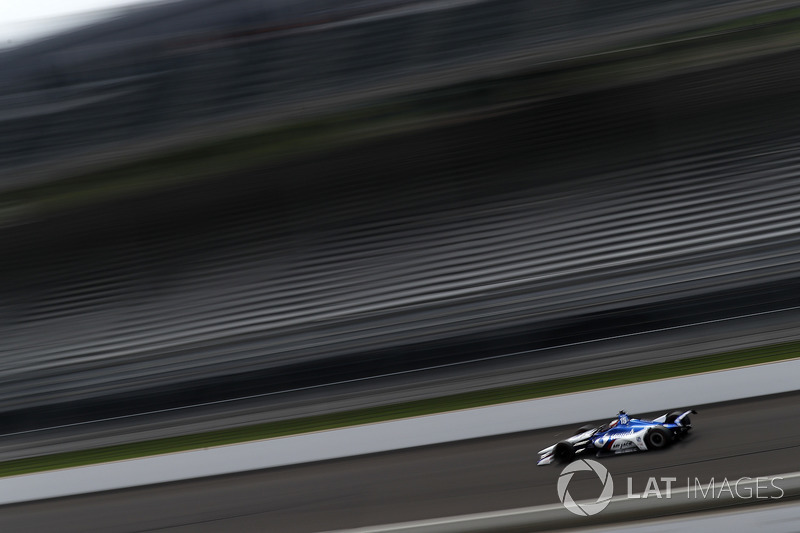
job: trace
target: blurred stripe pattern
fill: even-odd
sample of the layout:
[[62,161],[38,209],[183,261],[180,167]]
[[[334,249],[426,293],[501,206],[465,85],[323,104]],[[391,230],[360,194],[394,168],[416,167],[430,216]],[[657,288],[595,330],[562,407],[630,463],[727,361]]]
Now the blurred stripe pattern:
[[[559,321],[566,325],[600,313],[795,279],[800,251],[800,127],[796,106],[800,76],[796,52],[790,52],[589,94],[567,88],[556,97],[499,108],[492,98],[459,116],[448,116],[428,128],[381,137],[323,154],[99,206],[0,228],[1,270],[0,295],[0,411],[164,387],[175,387],[225,376],[361,354],[365,359],[413,344]],[[482,66],[523,53],[567,55],[565,44],[635,27],[652,37],[698,13],[718,13],[722,5],[759,10],[762,3],[613,1],[602,2],[487,1],[354,3],[350,11],[331,2],[278,3],[275,12],[258,11],[259,2],[190,2],[170,4],[0,55],[7,76],[0,85],[0,164],[6,189],[35,183],[37,175],[11,169],[33,162],[57,162],[83,151],[98,155],[111,146],[155,139],[168,130],[193,134],[191,126],[241,112],[270,120],[265,112],[345,94],[362,104],[374,98],[363,92],[383,84],[398,94],[483,76]]]
[[[329,168],[330,174],[306,177],[311,186],[256,189],[251,203],[212,204],[208,211],[184,216],[178,208],[158,216],[139,213],[140,225],[118,228],[93,243],[101,228],[70,232],[44,257],[16,242],[18,262],[6,262],[0,296],[1,396],[5,406],[21,406],[94,396],[352,354],[541,321],[575,319],[598,312],[796,277],[799,257],[800,156],[797,125],[786,121],[769,136],[743,122],[718,136],[702,133],[659,137],[642,153],[634,153],[635,133],[653,133],[648,123],[631,124],[623,134],[597,138],[590,130],[608,116],[587,122],[581,106],[574,103],[575,137],[546,124],[546,113],[522,113],[459,129],[464,134],[506,129],[483,149],[464,152],[453,128],[433,135],[453,139],[453,148],[434,142],[443,160],[463,154],[456,165],[415,160],[414,140],[396,139],[385,148],[398,150],[397,165],[388,168],[382,157],[373,165],[344,157],[312,167],[307,174]],[[541,129],[565,134],[544,157],[537,157],[535,132]],[[508,162],[493,165],[497,144],[518,136],[525,141],[503,153]],[[702,125],[710,117],[681,120]],[[664,120],[662,134],[678,122]],[[586,123],[590,134],[577,131]]]

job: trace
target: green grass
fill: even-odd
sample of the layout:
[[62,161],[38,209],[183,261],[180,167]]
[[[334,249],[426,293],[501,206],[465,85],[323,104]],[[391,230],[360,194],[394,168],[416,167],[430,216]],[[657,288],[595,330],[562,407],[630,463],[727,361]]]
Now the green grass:
[[789,359],[800,356],[800,342],[790,343],[735,351],[566,378],[554,379],[528,384],[509,386],[390,405],[260,424],[256,425],[105,447],[9,461],[0,463],[0,477],[120,460],[298,434],[463,409],[622,385]]

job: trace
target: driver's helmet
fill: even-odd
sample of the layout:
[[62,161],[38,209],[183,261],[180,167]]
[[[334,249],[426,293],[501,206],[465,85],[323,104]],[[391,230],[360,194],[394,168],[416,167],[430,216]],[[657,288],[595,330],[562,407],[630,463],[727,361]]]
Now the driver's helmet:
[[629,422],[629,418],[625,411],[620,411],[618,415],[618,419],[619,425],[627,425]]

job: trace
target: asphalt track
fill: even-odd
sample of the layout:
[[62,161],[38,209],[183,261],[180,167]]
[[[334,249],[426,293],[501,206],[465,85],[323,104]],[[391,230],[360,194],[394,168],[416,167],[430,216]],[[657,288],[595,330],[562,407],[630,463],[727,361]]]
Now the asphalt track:
[[748,533],[763,528],[765,523],[769,525],[769,531],[777,533],[796,533],[800,511],[795,500],[783,504],[753,507],[745,507],[736,511],[726,510],[665,519],[637,521],[622,525],[618,524],[596,528],[575,530],[584,533],[627,533],[631,532],[642,533],[673,533],[680,530],[695,531],[726,531],[726,533]]
[[[556,485],[560,467],[536,467],[536,451],[570,434],[572,426],[373,455],[157,486],[2,507],[0,511],[0,530],[6,532],[48,531],[77,532],[207,532],[218,531],[295,533],[320,531],[530,506],[557,502]],[[601,458],[615,481],[615,494],[625,495],[629,476],[635,493],[643,491],[648,477],[675,477],[674,488],[699,482],[800,471],[800,427],[795,423],[800,412],[800,391],[777,396],[697,407],[701,413],[694,418],[695,433],[667,451]],[[598,480],[576,476],[570,484],[570,491],[577,499],[594,494]]]

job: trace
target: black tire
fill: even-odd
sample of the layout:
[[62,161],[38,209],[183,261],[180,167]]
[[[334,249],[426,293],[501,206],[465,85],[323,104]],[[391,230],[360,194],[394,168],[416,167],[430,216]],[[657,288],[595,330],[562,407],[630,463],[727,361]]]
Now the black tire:
[[657,450],[666,448],[672,442],[672,436],[669,431],[661,427],[652,427],[647,433],[644,440],[648,450]]
[[562,441],[556,444],[553,455],[555,460],[560,463],[567,463],[571,462],[575,455],[575,450],[573,445],[569,442],[565,441]]
[[590,430],[595,429],[596,426],[589,425],[585,425],[581,427],[574,433],[574,435],[578,435],[585,432]]

